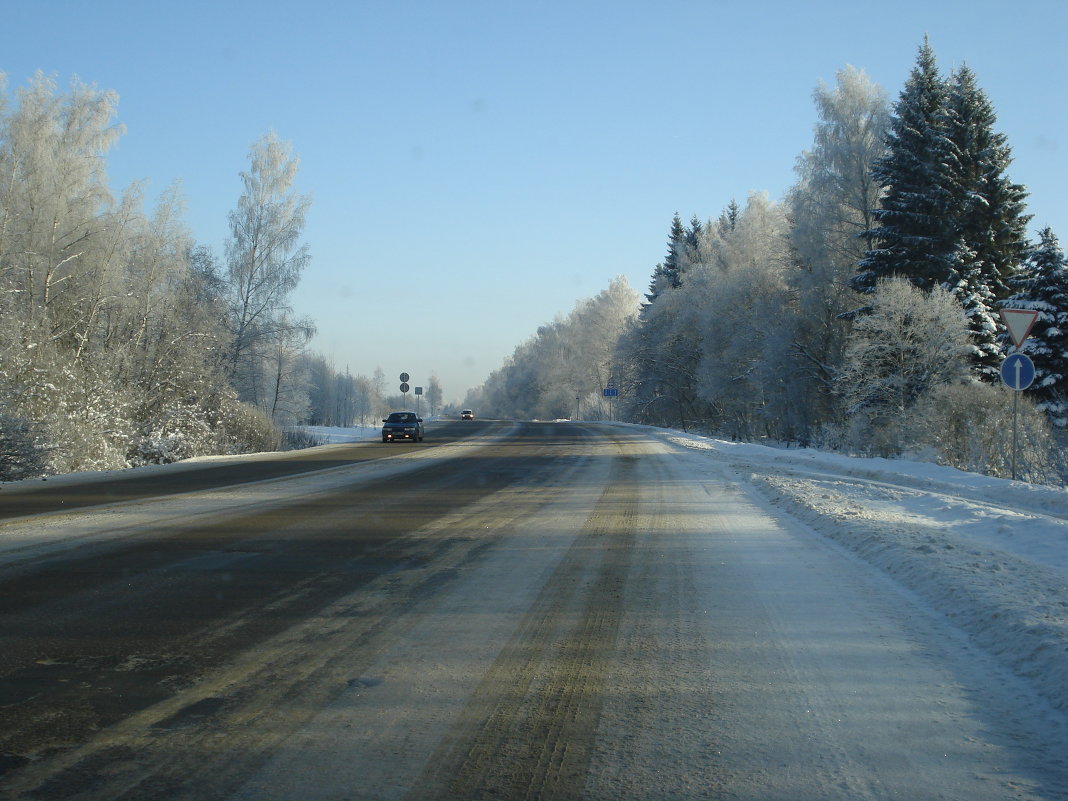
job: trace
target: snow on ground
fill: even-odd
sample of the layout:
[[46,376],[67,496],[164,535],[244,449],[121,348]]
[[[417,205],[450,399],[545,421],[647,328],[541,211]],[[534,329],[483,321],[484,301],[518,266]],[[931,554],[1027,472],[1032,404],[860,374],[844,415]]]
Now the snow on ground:
[[363,426],[341,427],[313,426],[300,426],[298,429],[324,444],[337,444],[375,439],[381,434],[381,426]]
[[[54,486],[108,481],[120,476],[159,471],[171,472],[198,469],[204,462],[242,461],[273,458],[279,452],[261,452],[253,454],[218,455],[195,457],[167,464],[152,464],[118,470],[87,471],[4,482],[0,480],[0,491],[7,487],[15,488],[45,483]],[[361,426],[343,427],[301,426],[300,429],[316,439],[319,445],[341,444],[376,439],[380,434],[380,427]]]
[[847,457],[809,449],[790,450],[732,442],[644,427],[641,428],[677,446],[727,465],[763,504],[785,512],[882,571],[1018,675],[1030,681],[1054,708],[1068,712],[1068,491],[967,473],[947,467],[910,461]]

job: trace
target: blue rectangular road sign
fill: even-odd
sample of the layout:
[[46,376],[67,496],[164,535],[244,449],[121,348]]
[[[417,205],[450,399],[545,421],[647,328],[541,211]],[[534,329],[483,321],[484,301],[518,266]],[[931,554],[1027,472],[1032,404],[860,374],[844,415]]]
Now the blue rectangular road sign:
[[603,390],[603,397],[617,397],[619,394],[619,389],[612,387],[610,387]]

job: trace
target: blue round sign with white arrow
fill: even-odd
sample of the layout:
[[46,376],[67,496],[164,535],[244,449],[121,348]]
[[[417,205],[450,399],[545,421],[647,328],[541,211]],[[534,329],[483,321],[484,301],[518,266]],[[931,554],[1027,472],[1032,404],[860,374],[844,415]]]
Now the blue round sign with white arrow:
[[1007,357],[1003,362],[1000,369],[1000,373],[1003,380],[1012,390],[1021,391],[1029,387],[1035,379],[1035,367],[1032,361],[1026,354],[1016,353]]

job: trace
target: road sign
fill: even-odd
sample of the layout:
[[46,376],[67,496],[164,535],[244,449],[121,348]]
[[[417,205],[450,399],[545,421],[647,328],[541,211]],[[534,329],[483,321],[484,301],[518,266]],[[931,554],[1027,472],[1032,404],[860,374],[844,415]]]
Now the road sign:
[[414,394],[417,395],[422,395],[423,393],[423,387],[417,385],[414,389]]
[[1019,348],[1029,335],[1039,313],[1033,310],[1001,309],[1000,314],[1007,328],[1015,346]]
[[[400,385],[400,393],[407,393],[410,388],[408,383],[402,382]],[[407,374],[402,374],[405,375]]]
[[1022,391],[1031,385],[1035,377],[1035,367],[1032,361],[1026,354],[1017,353],[1011,355],[1004,360],[1000,370],[1001,376],[1006,385],[1016,391]]
[[[399,380],[403,383],[407,383],[410,379],[409,373],[403,372],[399,375]],[[408,390],[403,390],[406,391]]]
[[618,397],[619,393],[618,389],[614,387],[608,387],[603,390],[603,397]]

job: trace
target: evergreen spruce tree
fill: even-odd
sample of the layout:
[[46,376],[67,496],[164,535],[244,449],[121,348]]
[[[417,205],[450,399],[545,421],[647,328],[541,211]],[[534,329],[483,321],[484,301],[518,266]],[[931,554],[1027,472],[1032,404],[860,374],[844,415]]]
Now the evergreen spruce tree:
[[726,235],[735,230],[741,209],[735,199],[732,199],[730,203],[718,219],[718,223],[721,235]]
[[689,228],[686,232],[686,244],[690,247],[696,248],[703,226],[698,216],[694,214],[691,219]]
[[942,130],[947,88],[938,71],[933,51],[925,38],[912,72],[895,106],[886,140],[887,155],[875,161],[872,168],[873,177],[885,191],[879,208],[874,210],[875,227],[866,233],[875,245],[860,262],[858,274],[852,280],[853,289],[866,294],[874,292],[879,280],[894,275],[903,276],[920,288],[929,289],[944,283],[955,260],[957,243],[949,218],[951,211],[944,172],[947,158],[947,144]]
[[1068,428],[1068,262],[1053,231],[1048,227],[1040,232],[1038,244],[1034,246],[1019,273],[1008,281],[1014,293],[1001,304],[1005,308],[1033,310],[1039,312],[1031,333],[1020,350],[1027,353],[1035,364],[1035,380],[1030,391],[1034,393],[1039,407],[1047,412],[1053,424],[1061,428]]
[[703,225],[698,217],[694,214],[685,233],[685,242],[687,258],[686,263],[687,268],[695,264],[698,259],[699,245],[703,229]]
[[673,217],[668,244],[668,252],[664,262],[664,272],[670,279],[672,288],[677,288],[681,286],[681,279],[682,271],[680,263],[680,255],[686,242],[686,232],[681,221],[680,215],[677,211]]
[[944,174],[945,186],[950,209],[949,214],[957,240],[953,262],[943,285],[958,297],[966,313],[973,344],[973,363],[980,375],[991,380],[996,380],[1001,355],[997,340],[996,303],[1008,295],[1007,281],[1027,255],[1026,225],[1031,216],[1024,214],[1026,190],[1008,179],[1005,172],[1011,161],[1011,154],[1004,135],[992,130],[997,117],[987,96],[977,85],[973,71],[964,65],[953,75],[949,85],[943,117],[947,155]]
[[964,309],[972,344],[971,363],[980,377],[995,381],[1000,360],[996,307],[1008,293],[1006,282],[1027,254],[1025,189],[1005,176],[1012,157],[1004,135],[994,132],[996,117],[991,103],[968,67],[959,68],[947,82],[940,77],[929,42],[925,40],[914,68],[894,110],[887,142],[887,155],[873,163],[872,174],[884,191],[879,208],[873,211],[875,226],[866,233],[874,244],[861,261],[851,285],[860,292],[871,293],[879,279],[899,274],[925,290],[940,286],[955,295]]
[[944,283],[943,287],[956,297],[963,309],[970,337],[970,361],[980,377],[990,381],[997,381],[1002,353],[998,340],[997,299],[993,286],[983,268],[983,263],[977,260],[976,252],[961,241],[955,254],[960,266],[955,269],[952,278]]
[[679,256],[685,244],[686,234],[679,213],[675,212],[670,230],[668,244],[668,251],[664,262],[657,264],[652,275],[649,292],[645,296],[648,302],[652,303],[666,288],[678,288],[681,284],[681,276]]

